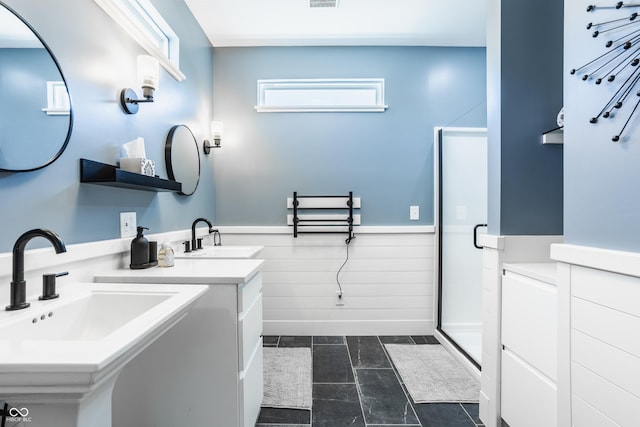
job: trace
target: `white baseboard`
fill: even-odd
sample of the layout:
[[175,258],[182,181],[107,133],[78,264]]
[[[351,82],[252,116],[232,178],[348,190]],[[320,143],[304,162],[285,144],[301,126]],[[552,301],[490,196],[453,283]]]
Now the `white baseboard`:
[[486,427],[499,427],[496,422],[491,416],[489,412],[490,406],[490,400],[486,394],[481,390],[479,400],[479,417]]
[[429,320],[390,320],[326,321],[305,321],[301,320],[291,321],[273,321],[265,320],[263,323],[263,335],[267,336],[271,335],[278,336],[282,335],[295,336],[352,336],[375,335],[433,335],[434,331],[433,321]]

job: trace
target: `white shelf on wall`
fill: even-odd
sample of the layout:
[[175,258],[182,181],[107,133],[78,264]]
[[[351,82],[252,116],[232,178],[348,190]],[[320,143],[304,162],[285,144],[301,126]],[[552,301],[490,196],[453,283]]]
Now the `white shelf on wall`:
[[542,144],[563,144],[563,126],[555,129],[542,133]]

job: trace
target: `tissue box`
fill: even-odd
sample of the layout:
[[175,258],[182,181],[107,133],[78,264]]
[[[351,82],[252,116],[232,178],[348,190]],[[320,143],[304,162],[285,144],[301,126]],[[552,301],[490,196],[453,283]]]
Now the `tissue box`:
[[154,161],[145,158],[137,157],[130,158],[120,158],[120,169],[131,172],[145,175],[150,176],[155,176],[155,165]]

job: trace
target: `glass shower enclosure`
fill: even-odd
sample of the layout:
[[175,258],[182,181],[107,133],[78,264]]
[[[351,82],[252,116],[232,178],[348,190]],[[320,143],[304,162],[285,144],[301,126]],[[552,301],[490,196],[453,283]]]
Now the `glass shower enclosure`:
[[482,320],[482,251],[477,242],[477,236],[486,230],[487,214],[487,140],[486,129],[468,128],[444,128],[437,131],[436,140],[436,160],[438,183],[437,243],[438,257],[438,311],[437,328],[444,336],[479,368],[481,364]]

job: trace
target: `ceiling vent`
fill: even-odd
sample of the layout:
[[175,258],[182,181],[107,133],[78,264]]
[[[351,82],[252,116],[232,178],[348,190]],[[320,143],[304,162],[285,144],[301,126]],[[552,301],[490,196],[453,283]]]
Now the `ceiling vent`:
[[338,0],[309,0],[309,7],[312,8],[337,8],[338,6]]

